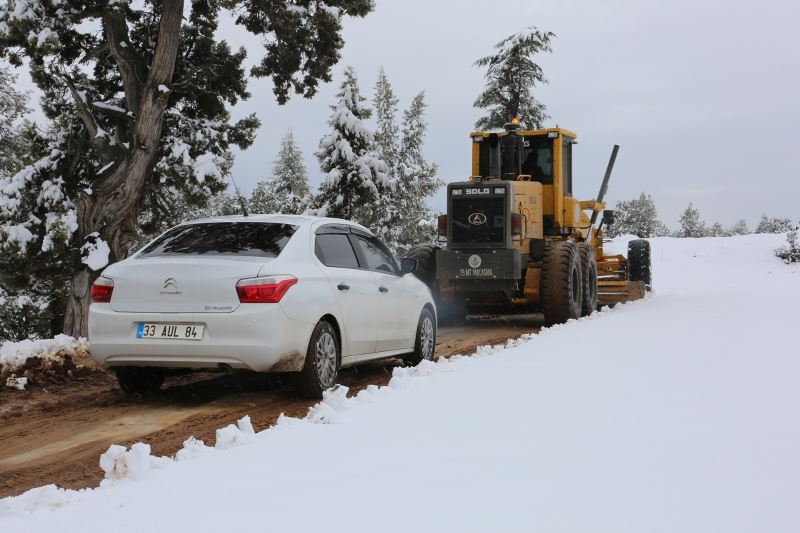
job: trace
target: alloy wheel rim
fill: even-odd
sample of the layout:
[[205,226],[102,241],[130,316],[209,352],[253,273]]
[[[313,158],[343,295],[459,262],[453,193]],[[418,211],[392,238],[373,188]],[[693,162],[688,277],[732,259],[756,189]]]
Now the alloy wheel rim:
[[325,331],[321,334],[317,341],[315,349],[316,355],[316,365],[318,377],[321,385],[325,388],[333,386],[336,374],[336,361],[337,357],[335,340],[330,332]]
[[434,344],[434,330],[432,321],[430,317],[426,316],[423,320],[421,327],[421,346],[422,358],[426,360],[432,360]]

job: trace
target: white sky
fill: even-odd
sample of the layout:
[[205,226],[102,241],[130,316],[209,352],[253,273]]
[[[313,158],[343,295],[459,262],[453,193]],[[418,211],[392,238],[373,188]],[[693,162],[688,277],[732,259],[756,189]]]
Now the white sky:
[[[479,113],[471,104],[482,88],[482,72],[471,66],[475,59],[491,53],[493,44],[529,24],[556,33],[553,53],[539,58],[550,84],[536,92],[557,124],[578,132],[574,166],[575,195],[584,199],[595,197],[613,143],[622,145],[607,199],[610,203],[651,192],[664,222],[673,227],[689,201],[693,201],[709,224],[718,221],[728,225],[743,217],[752,225],[762,213],[800,219],[798,170],[792,154],[800,140],[795,127],[800,121],[800,4],[786,0],[603,0],[510,0],[476,1],[376,0],[376,10],[365,18],[345,21],[345,46],[332,83],[322,86],[314,99],[293,98],[285,107],[275,104],[270,80],[251,80],[252,99],[235,107],[235,118],[255,111],[263,122],[254,146],[237,156],[233,174],[240,187],[249,191],[257,181],[268,177],[282,135],[291,126],[305,154],[312,184],[323,179],[313,154],[327,129],[328,112],[345,65],[353,66],[359,74],[363,92],[371,98],[379,67],[384,66],[404,109],[419,90],[427,93],[429,130],[425,146],[426,157],[439,164],[440,174],[446,181],[464,180],[470,174],[470,146],[468,136]],[[234,46],[245,45],[249,64],[257,62],[262,52],[259,42],[229,20],[219,31]],[[443,209],[442,193],[432,203]]]

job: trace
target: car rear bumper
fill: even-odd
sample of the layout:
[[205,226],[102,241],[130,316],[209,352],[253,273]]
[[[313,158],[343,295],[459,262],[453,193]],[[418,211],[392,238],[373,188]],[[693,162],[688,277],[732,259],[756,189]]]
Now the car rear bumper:
[[[149,366],[171,368],[218,368],[222,365],[233,368],[267,372],[297,371],[302,369],[308,344],[314,325],[287,318],[279,304],[244,304],[233,313],[134,313],[113,311],[108,304],[91,304],[89,316],[89,338],[92,358],[104,368],[123,366]],[[139,322],[184,323],[204,324],[205,329],[202,340],[136,339],[136,330]]]

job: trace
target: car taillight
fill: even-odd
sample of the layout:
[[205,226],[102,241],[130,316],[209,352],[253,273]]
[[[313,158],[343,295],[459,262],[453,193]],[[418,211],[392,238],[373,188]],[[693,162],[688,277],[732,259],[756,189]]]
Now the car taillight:
[[447,215],[445,214],[443,215],[439,215],[437,219],[438,225],[438,234],[441,236],[446,236],[447,230]]
[[286,275],[277,275],[239,280],[236,286],[236,290],[241,303],[275,303],[279,302],[289,289],[292,286],[298,282],[297,277]]
[[520,235],[522,232],[522,223],[523,217],[519,214],[515,213],[511,215],[511,229],[513,235]]
[[114,283],[112,279],[100,277],[93,284],[91,288],[91,301],[97,303],[106,303],[110,302],[113,293]]

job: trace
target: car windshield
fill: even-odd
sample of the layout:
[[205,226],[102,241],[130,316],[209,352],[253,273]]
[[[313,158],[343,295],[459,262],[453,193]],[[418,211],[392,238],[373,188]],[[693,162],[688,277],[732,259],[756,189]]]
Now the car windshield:
[[218,222],[181,225],[171,229],[143,249],[138,258],[178,255],[233,256],[252,256],[274,258],[279,255],[297,228],[295,225],[257,222]]

